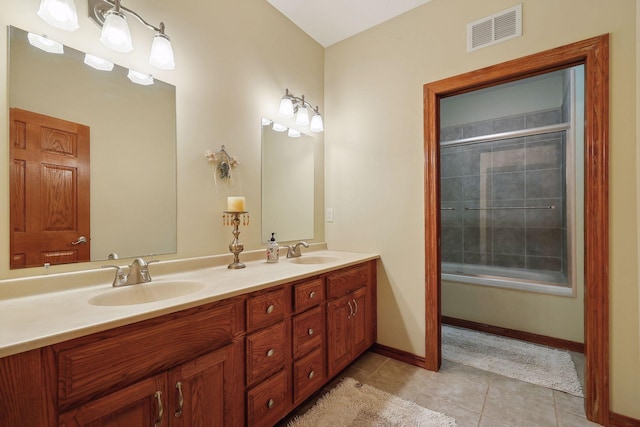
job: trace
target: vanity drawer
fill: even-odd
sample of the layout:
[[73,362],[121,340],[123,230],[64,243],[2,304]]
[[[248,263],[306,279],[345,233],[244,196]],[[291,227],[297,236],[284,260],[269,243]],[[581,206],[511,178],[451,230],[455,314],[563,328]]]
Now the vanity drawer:
[[330,299],[339,297],[350,293],[360,287],[367,285],[370,278],[369,271],[369,264],[365,262],[365,264],[343,270],[336,273],[329,274],[327,277],[327,294]]
[[321,387],[325,380],[325,369],[322,349],[317,349],[306,356],[294,362],[293,373],[293,391],[294,405],[296,405]]
[[285,353],[288,349],[286,342],[286,330],[284,321],[277,324],[247,336],[246,343],[246,353],[247,365],[246,369],[247,381],[247,385],[251,385],[267,377],[271,374],[283,368],[285,359]]
[[307,353],[313,349],[320,346],[323,342],[324,330],[323,312],[319,306],[304,313],[294,316],[292,321],[293,349],[293,357],[297,358]]
[[282,370],[277,374],[248,391],[247,396],[247,425],[252,427],[265,426],[271,427],[285,415],[289,406],[287,400],[287,387],[288,381],[286,371]]
[[324,300],[325,293],[324,290],[324,282],[321,278],[298,284],[294,286],[294,312],[300,312],[308,308],[321,304]]
[[91,335],[52,346],[53,350],[57,355],[58,387],[58,403],[63,409],[75,404],[104,395],[111,391],[123,388],[149,376],[229,343],[242,326],[242,300],[234,300],[237,302],[203,306]]
[[270,325],[283,319],[285,314],[286,306],[285,302],[286,298],[285,288],[281,288],[249,297],[247,304],[247,330],[252,331]]

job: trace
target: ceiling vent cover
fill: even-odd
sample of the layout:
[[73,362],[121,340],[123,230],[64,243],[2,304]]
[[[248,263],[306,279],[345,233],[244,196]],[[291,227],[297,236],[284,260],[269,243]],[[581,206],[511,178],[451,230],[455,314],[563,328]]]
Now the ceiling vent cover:
[[514,38],[522,35],[522,4],[519,5],[474,22],[467,25],[467,48],[468,52]]

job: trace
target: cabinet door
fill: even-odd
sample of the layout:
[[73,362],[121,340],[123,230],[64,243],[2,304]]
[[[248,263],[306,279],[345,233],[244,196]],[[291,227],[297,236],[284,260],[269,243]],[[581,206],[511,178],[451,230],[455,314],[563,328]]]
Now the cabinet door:
[[350,326],[351,360],[367,349],[370,345],[369,340],[371,326],[367,325],[366,318],[367,318],[366,313],[368,309],[366,295],[366,288],[361,288],[349,295],[354,312],[350,320]]
[[238,411],[244,411],[241,392],[234,395],[234,391],[242,378],[235,378],[237,371],[234,367],[234,346],[230,345],[192,361],[181,365],[170,371],[168,376],[169,380],[168,415],[171,427],[205,427],[242,425],[242,417],[237,416]]
[[166,394],[166,376],[161,374],[139,382],[121,390],[78,407],[60,415],[59,422],[60,427],[96,427],[100,426],[119,427],[127,427],[136,426],[143,427],[166,426],[168,418],[165,410]]
[[351,303],[350,294],[327,303],[327,361],[328,377],[331,377],[350,362],[350,335],[349,331],[351,316],[353,312],[353,304]]

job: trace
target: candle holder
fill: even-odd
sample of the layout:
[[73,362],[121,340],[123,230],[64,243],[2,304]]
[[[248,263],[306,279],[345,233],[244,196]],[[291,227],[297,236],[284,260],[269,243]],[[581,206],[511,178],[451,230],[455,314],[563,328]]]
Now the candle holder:
[[[233,241],[229,245],[229,249],[234,255],[234,259],[232,263],[228,265],[228,269],[239,269],[244,268],[247,266],[239,261],[239,255],[244,249],[244,245],[239,241],[238,237],[240,233],[239,228],[240,223],[243,222],[244,225],[248,225],[249,217],[248,212],[244,211],[224,211],[223,216],[223,223],[226,225],[233,224],[233,229],[232,233],[234,237]],[[241,214],[243,217],[242,221],[240,218]]]

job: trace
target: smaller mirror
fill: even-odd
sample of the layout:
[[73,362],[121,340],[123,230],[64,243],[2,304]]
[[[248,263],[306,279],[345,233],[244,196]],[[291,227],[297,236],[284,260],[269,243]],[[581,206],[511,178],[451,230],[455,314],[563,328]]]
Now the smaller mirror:
[[262,126],[262,242],[266,243],[274,232],[278,241],[288,241],[308,239],[314,239],[314,138],[304,134],[295,138],[289,137],[287,132],[277,132],[273,130],[271,122],[263,119],[263,123],[269,122],[271,124]]

